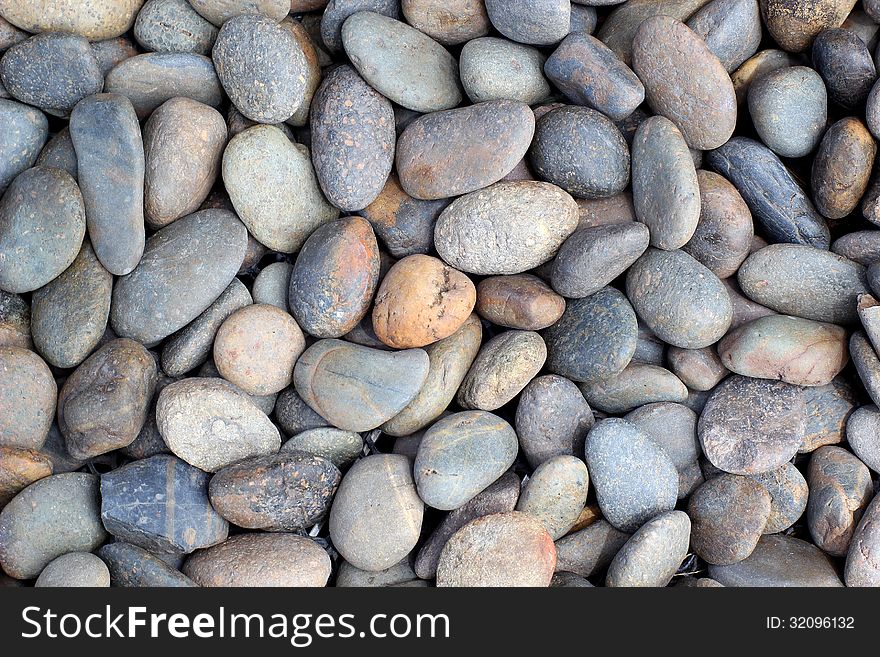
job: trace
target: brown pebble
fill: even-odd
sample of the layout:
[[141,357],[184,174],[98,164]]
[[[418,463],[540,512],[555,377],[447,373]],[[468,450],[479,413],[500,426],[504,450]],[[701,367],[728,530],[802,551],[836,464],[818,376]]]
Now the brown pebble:
[[531,273],[514,275],[489,277],[480,282],[477,288],[476,310],[479,315],[492,323],[509,328],[537,331],[548,327],[556,322],[562,315],[565,309],[565,299],[556,293],[545,283]]

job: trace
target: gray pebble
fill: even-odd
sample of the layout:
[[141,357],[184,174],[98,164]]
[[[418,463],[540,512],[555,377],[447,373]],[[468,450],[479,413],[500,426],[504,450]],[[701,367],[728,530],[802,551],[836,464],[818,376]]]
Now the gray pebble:
[[652,518],[636,531],[614,558],[610,564],[606,578],[606,587],[662,587],[669,584],[688,552],[691,524],[687,514],[681,511],[668,511]]

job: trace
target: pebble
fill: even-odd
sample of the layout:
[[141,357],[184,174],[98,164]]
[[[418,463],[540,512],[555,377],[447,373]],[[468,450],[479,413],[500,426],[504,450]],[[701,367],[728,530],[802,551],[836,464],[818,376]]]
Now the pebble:
[[645,99],[645,90],[640,80],[628,66],[618,59],[615,53],[598,39],[583,32],[571,32],[547,60],[543,67],[547,78],[575,104],[588,106],[604,114],[613,121],[620,121],[629,116]]
[[26,349],[30,349],[32,345],[31,336],[31,310],[28,304],[18,295],[0,290],[0,346],[19,347]]
[[60,556],[49,563],[41,572],[35,583],[36,587],[81,588],[79,587],[97,588],[110,586],[110,573],[106,564],[98,557],[88,552],[71,552]]
[[809,491],[807,481],[795,465],[787,462],[777,469],[751,476],[769,492],[771,502],[770,513],[763,531],[764,535],[785,532],[801,518],[807,507]]
[[636,531],[623,546],[611,562],[606,577],[606,587],[663,587],[669,584],[687,554],[691,527],[691,521],[683,511],[667,511],[652,518]]
[[222,379],[210,378],[192,378],[178,381],[165,387],[159,395],[156,408],[156,420],[160,434],[174,454],[188,463],[205,471],[213,472],[242,459],[276,452],[281,444],[280,434],[265,414],[242,392]]
[[446,46],[459,44],[487,35],[491,27],[484,0],[449,0],[440,5],[432,0],[402,0],[401,5],[402,12],[409,24]]
[[714,466],[726,472],[745,475],[760,474],[778,468],[791,459],[799,449],[806,427],[806,405],[802,388],[782,382],[731,375],[712,391],[698,422],[698,433],[705,455]]
[[516,510],[533,515],[541,521],[554,540],[564,536],[575,524],[586,503],[589,481],[588,471],[583,461],[578,457],[567,455],[559,455],[546,460],[536,468],[525,485],[516,506]]
[[82,196],[76,182],[68,173],[56,168],[34,167],[21,173],[13,180],[0,200],[0,287],[8,292],[16,293],[31,292],[51,282],[72,264],[80,250],[86,230],[86,214]]
[[199,14],[187,0],[147,0],[139,12],[134,24],[134,35],[138,42],[147,50],[157,52],[188,52],[204,56],[210,54],[219,30]]
[[540,521],[528,514],[513,511],[488,515],[471,521],[452,535],[442,550],[437,568],[437,587],[549,587],[556,564],[556,550],[552,540]]
[[330,427],[318,427],[298,433],[285,442],[281,447],[281,452],[295,451],[307,453],[328,461],[339,469],[347,468],[362,454],[364,442],[359,434]]
[[135,20],[135,15],[143,4],[141,0],[93,0],[85,4],[80,0],[55,0],[51,2],[30,2],[22,3],[18,0],[0,0],[0,15],[13,25],[29,32],[68,32],[81,35],[91,40],[105,39],[119,36],[127,31]]
[[849,347],[850,355],[861,382],[872,401],[877,404],[880,399],[880,360],[875,350],[864,334],[860,331],[854,333],[850,338]]
[[606,568],[629,538],[630,534],[619,531],[605,520],[600,519],[586,527],[556,540],[557,556],[556,572],[573,572],[582,577],[590,577]]
[[465,411],[442,418],[428,429],[420,443],[414,464],[414,477],[419,496],[428,506],[443,510],[452,510],[461,507],[499,478],[514,462],[518,449],[516,432],[506,421],[491,413],[483,411]]
[[25,170],[34,165],[40,152],[48,137],[48,122],[45,115],[37,109],[12,100],[0,98],[0,150],[0,195],[4,192],[15,177]]
[[85,241],[75,260],[63,273],[45,286],[35,291],[32,296],[31,321],[31,331],[36,350],[48,363],[61,368],[71,368],[79,365],[94,351],[106,329],[110,310],[113,277],[99,262],[89,241]]
[[334,339],[317,341],[301,355],[294,368],[294,383],[297,391],[310,407],[338,428],[353,431],[368,431],[378,427],[404,409],[416,396],[427,378],[430,358],[422,349],[412,349],[396,352],[387,352]]
[[631,193],[626,191],[616,195],[601,199],[576,199],[579,209],[579,228],[593,227],[603,225],[625,223],[636,220]]
[[535,132],[535,118],[528,106],[517,101],[497,100],[445,111],[429,113],[412,121],[398,138],[396,153],[396,165],[402,190],[416,199],[435,200],[474,192],[501,180],[522,160],[528,150]]
[[850,110],[864,103],[877,77],[874,61],[867,46],[855,32],[842,28],[829,28],[819,33],[813,43],[811,51],[812,65],[821,76],[827,86],[829,98],[845,109]]
[[222,468],[211,479],[208,490],[211,504],[217,512],[229,522],[239,527],[275,531],[309,529],[323,519],[329,511],[331,502],[341,480],[341,475],[337,467],[322,457],[291,449],[287,449],[276,454],[249,458]]
[[194,9],[202,16],[216,26],[220,27],[232,18],[244,14],[258,14],[270,18],[276,23],[282,20],[292,8],[292,4],[285,0],[188,0]]
[[270,264],[263,268],[254,280],[252,290],[254,303],[273,305],[286,313],[290,313],[288,297],[291,275],[293,271],[293,265],[286,261],[279,261]]
[[753,253],[745,260],[738,273],[738,282],[747,297],[778,312],[821,322],[848,324],[857,321],[857,296],[868,291],[865,270],[861,265],[823,249],[797,244],[772,244]]
[[9,447],[0,445],[0,510],[22,490],[31,484],[53,474],[53,465],[51,460],[41,452],[29,448]]
[[569,0],[485,0],[486,10],[493,27],[505,36],[515,41],[536,45],[551,45],[558,42],[569,33],[571,8]]
[[329,555],[320,545],[308,538],[288,533],[247,533],[234,536],[220,544],[197,552],[186,560],[182,571],[198,585],[205,587],[324,587],[328,581],[332,567]]
[[657,514],[674,509],[678,487],[678,474],[674,464],[666,452],[649,438],[646,433],[630,422],[617,418],[608,418],[597,423],[590,431],[586,440],[586,461],[590,476],[603,516],[617,529],[628,533],[634,531]]
[[811,179],[815,204],[820,213],[831,219],[841,219],[856,209],[869,184],[872,166],[877,150],[874,140],[867,128],[859,119],[848,117],[834,123],[826,132],[814,157]]
[[259,125],[247,129],[232,138],[226,147],[222,163],[222,178],[236,212],[255,238],[270,249],[284,253],[292,253],[299,251],[310,234],[320,226],[338,218],[340,212],[328,203],[321,190],[308,153],[291,142],[280,129],[269,125]]
[[657,402],[684,402],[688,396],[687,388],[675,375],[661,367],[632,361],[622,372],[600,381],[580,385],[583,394],[592,407],[606,413],[624,413],[646,404]]
[[808,49],[816,36],[826,28],[841,26],[855,3],[849,0],[818,0],[808,5],[793,3],[788,0],[763,0],[761,4],[762,14],[767,29],[775,41],[785,50],[792,52],[802,52]]
[[731,78],[735,91],[738,105],[742,106],[746,101],[752,84],[760,78],[780,68],[798,65],[801,61],[798,56],[776,49],[766,49],[760,51],[748,59],[731,74]]
[[439,417],[453,400],[480,349],[482,334],[482,327],[478,317],[472,313],[453,334],[429,345],[425,349],[429,359],[427,378],[414,399],[402,410],[382,425],[382,431],[393,436],[405,436],[426,427]]
[[143,257],[133,271],[116,282],[111,305],[111,325],[118,335],[134,339],[146,345],[153,345],[184,327],[208,309],[230,284],[242,262],[247,244],[247,230],[234,214],[226,210],[209,209],[199,211],[177,220],[152,235],[146,243]]
[[372,325],[378,339],[384,344],[397,349],[405,349],[425,346],[452,335],[463,325],[473,310],[476,300],[476,289],[472,281],[461,272],[448,266],[442,261],[431,256],[418,254],[402,258],[389,269],[377,291],[372,312]]
[[724,365],[713,347],[707,347],[696,349],[684,349],[677,347],[669,347],[666,356],[671,371],[691,390],[702,392],[708,391],[712,389],[730,373]]
[[876,496],[866,510],[853,535],[845,564],[844,577],[847,586],[854,587],[877,586],[880,581],[880,569],[877,564],[878,547],[880,547],[880,523],[877,518],[880,513],[880,496]]
[[468,42],[461,50],[460,63],[460,75],[463,89],[473,103],[503,99],[514,100],[531,105],[547,99],[551,94],[551,88],[544,74],[545,56],[536,49],[525,45],[494,37],[481,37]]
[[0,60],[0,79],[6,91],[14,98],[24,103],[35,106],[53,115],[67,116],[76,104],[87,96],[100,93],[103,87],[103,75],[87,39],[79,35],[56,32],[47,32],[32,37],[9,48]]
[[0,445],[40,450],[46,440],[56,409],[57,387],[51,371],[45,362],[36,354],[21,347],[5,346],[0,348]]
[[847,380],[837,376],[832,382],[824,386],[804,388],[804,393],[807,406],[807,428],[799,452],[810,452],[823,445],[841,443],[844,439],[847,420],[859,402],[856,392]]
[[815,544],[826,553],[832,556],[845,556],[859,520],[874,495],[874,489],[870,471],[865,464],[846,449],[833,446],[824,446],[816,450],[811,456],[808,471],[809,498],[807,508],[807,525]]
[[562,315],[565,309],[565,300],[539,278],[530,274],[518,274],[488,277],[482,280],[477,287],[476,311],[482,317],[496,325],[523,330],[541,330],[553,325]]
[[549,111],[538,120],[533,143],[529,151],[529,161],[536,174],[542,179],[557,185],[576,197],[590,199],[613,196],[623,191],[629,181],[630,175],[629,148],[619,129],[605,115],[586,107],[564,106]]
[[274,412],[276,421],[287,435],[295,435],[313,428],[327,427],[329,423],[322,417],[308,406],[296,391],[295,387],[291,385],[278,394]]
[[701,215],[701,192],[697,175],[688,147],[681,133],[674,123],[662,116],[656,116],[646,120],[639,125],[632,142],[632,176],[633,200],[637,219],[649,227],[651,246],[666,250],[682,248],[693,236]]
[[880,472],[880,429],[880,411],[873,405],[859,407],[853,411],[846,422],[846,439],[852,452],[866,465],[875,472]]
[[115,542],[103,546],[97,551],[97,555],[103,560],[109,569],[111,585],[115,587],[196,587],[195,583],[177,570],[167,564],[163,560],[142,548],[125,542]]
[[705,40],[710,51],[717,57],[727,72],[731,73],[758,51],[762,36],[760,14],[757,0],[716,0],[707,4],[688,19],[687,24],[698,36]]
[[361,11],[348,18],[342,26],[342,41],[347,55],[356,69],[373,88],[392,102],[417,112],[427,113],[454,108],[462,101],[458,62],[442,45],[405,23],[372,11]]
[[33,483],[22,491],[0,511],[0,564],[7,575],[16,579],[34,579],[55,558],[71,552],[93,550],[102,544],[107,537],[100,515],[100,500],[97,475],[76,472],[52,475]]
[[752,554],[744,560],[732,565],[709,565],[708,575],[724,586],[737,587],[843,587],[832,560],[811,543],[794,537],[781,534],[773,534],[761,538]]
[[334,546],[346,561],[358,568],[369,571],[381,571],[397,563],[409,554],[418,542],[421,528],[424,506],[416,491],[409,459],[403,455],[391,454],[376,454],[357,461],[346,474],[334,498],[329,520],[330,536]]
[[207,197],[219,175],[222,155],[227,139],[226,124],[221,114],[213,108],[189,98],[176,97],[167,101],[155,110],[145,124],[143,133],[145,162],[144,195],[144,216],[149,228],[159,229],[180,218],[198,210]]
[[874,230],[864,230],[848,233],[838,238],[832,243],[831,250],[835,253],[864,266],[868,267],[880,259],[880,231]]
[[133,40],[125,36],[102,40],[90,44],[92,50],[97,60],[102,76],[106,76],[115,66],[124,61],[141,53],[141,51]]

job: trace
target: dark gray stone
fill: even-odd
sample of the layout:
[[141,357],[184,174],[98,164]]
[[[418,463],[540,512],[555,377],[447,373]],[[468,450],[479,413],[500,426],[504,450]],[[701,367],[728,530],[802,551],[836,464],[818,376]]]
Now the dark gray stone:
[[0,194],[2,194],[17,175],[34,164],[48,137],[48,122],[44,114],[38,110],[12,100],[0,99]]
[[721,566],[709,565],[709,575],[724,586],[739,587],[843,587],[832,560],[812,544],[797,538],[780,534],[775,534],[762,537],[752,554],[744,560],[732,565]]
[[343,48],[342,27],[348,18],[358,12],[372,12],[394,19],[400,19],[400,0],[330,0],[324,9],[320,21],[320,33],[324,45],[332,53],[339,53]]
[[561,40],[569,33],[571,8],[569,0],[486,0],[486,9],[493,26],[505,36],[515,41],[537,45],[551,45]]
[[145,49],[156,52],[188,52],[201,55],[209,55],[219,30],[194,10],[191,4],[185,0],[148,0],[139,11],[134,24],[134,36]]
[[705,40],[710,50],[721,62],[727,72],[731,73],[756,52],[760,44],[762,36],[761,27],[761,19],[757,0],[716,0],[707,4],[688,19],[687,24],[696,34]]
[[812,44],[811,56],[813,66],[822,77],[828,89],[828,95],[832,100],[846,109],[852,109],[865,101],[877,77],[874,61],[866,44],[852,31],[839,26],[821,31]]
[[69,127],[65,126],[51,138],[42,150],[36,162],[36,166],[51,167],[62,169],[68,173],[76,180],[78,176],[78,168],[76,154],[70,134]]
[[161,587],[165,588],[176,587],[196,587],[195,583],[179,571],[166,564],[163,560],[142,548],[125,542],[118,542],[105,545],[97,551],[98,556],[106,563],[109,569],[112,587]]

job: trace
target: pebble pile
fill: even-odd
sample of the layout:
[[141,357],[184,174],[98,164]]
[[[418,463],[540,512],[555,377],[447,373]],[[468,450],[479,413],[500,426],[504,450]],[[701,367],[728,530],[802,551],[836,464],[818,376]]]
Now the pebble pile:
[[880,586],[880,175],[873,174],[880,131],[880,1],[861,0],[0,0],[0,584],[46,586]]

